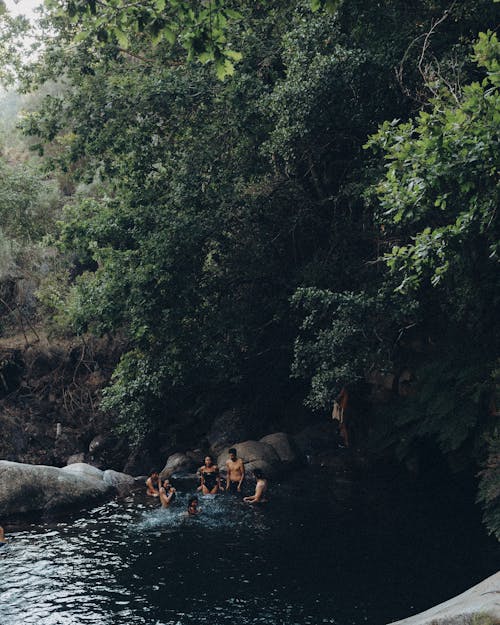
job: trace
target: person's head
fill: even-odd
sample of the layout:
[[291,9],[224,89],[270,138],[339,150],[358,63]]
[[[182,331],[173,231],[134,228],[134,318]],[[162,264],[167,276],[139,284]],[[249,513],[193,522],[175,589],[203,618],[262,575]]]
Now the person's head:
[[204,463],[206,467],[211,467],[213,464],[213,458],[209,455],[207,455],[204,460]]
[[152,469],[149,474],[149,478],[150,477],[154,479],[158,478],[159,474],[157,470],[153,469]]
[[163,488],[165,488],[167,490],[173,486],[168,478],[163,481]]
[[237,452],[235,448],[230,448],[228,452],[229,453],[229,457],[232,461],[236,460],[237,456]]
[[253,470],[253,473],[256,480],[265,479],[264,476],[263,471],[260,469],[257,468]]
[[192,496],[188,501],[188,509],[196,509],[198,505],[198,497],[194,496]]

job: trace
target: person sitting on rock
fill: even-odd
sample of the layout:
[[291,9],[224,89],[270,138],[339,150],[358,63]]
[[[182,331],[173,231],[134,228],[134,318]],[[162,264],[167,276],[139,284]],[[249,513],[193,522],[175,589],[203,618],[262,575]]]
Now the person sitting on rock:
[[268,501],[264,494],[267,492],[268,486],[268,482],[263,473],[260,469],[257,468],[253,470],[254,477],[256,478],[256,484],[255,491],[254,495],[245,497],[243,499],[245,502],[254,504],[261,503],[265,503]]
[[229,458],[226,462],[227,475],[226,482],[226,491],[235,494],[241,493],[242,485],[245,475],[245,467],[242,459],[237,457],[237,453],[235,448],[231,448],[229,451]]
[[5,537],[4,530],[2,526],[0,526],[0,547],[1,547],[7,544]]
[[200,513],[202,508],[198,508],[198,497],[194,496],[189,499],[188,504],[187,512],[189,516],[194,516]]
[[160,486],[159,491],[159,496],[161,504],[163,508],[168,508],[171,503],[175,500],[176,494],[176,490],[171,483],[169,479],[165,479],[162,486]]
[[220,482],[219,469],[217,465],[213,463],[213,458],[209,455],[205,457],[204,465],[198,470],[201,481],[201,490],[204,495],[218,493],[220,486]]
[[148,479],[146,481],[147,491],[147,495],[155,497],[159,497],[159,489],[161,485],[161,481],[157,470],[152,470],[149,475]]

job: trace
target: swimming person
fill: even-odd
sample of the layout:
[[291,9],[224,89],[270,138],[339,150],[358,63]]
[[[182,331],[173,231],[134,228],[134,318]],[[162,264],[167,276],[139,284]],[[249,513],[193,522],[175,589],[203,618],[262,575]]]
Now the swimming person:
[[1,547],[7,544],[7,541],[5,540],[5,536],[3,527],[1,525],[0,528],[0,547]]
[[268,482],[263,473],[260,469],[257,468],[252,471],[256,479],[256,483],[255,492],[253,496],[248,496],[243,498],[243,501],[254,504],[257,503],[264,503],[269,502],[265,496],[268,486]]
[[201,480],[201,489],[203,494],[215,494],[219,491],[220,485],[219,467],[213,463],[213,458],[209,455],[205,457],[204,465],[198,470]]
[[176,494],[176,490],[171,483],[169,479],[165,479],[162,486],[160,486],[159,491],[159,496],[161,504],[163,508],[167,508],[175,500]]
[[188,501],[188,505],[187,512],[189,516],[193,516],[198,514],[201,512],[201,508],[198,508],[198,499],[196,496],[192,496]]
[[237,453],[235,448],[231,448],[229,451],[229,458],[226,462],[227,475],[226,484],[226,491],[234,494],[237,493],[241,493],[242,484],[245,477],[245,467],[242,459],[237,457]]
[[146,482],[147,490],[147,495],[155,497],[159,497],[159,489],[161,485],[160,477],[157,470],[152,470]]

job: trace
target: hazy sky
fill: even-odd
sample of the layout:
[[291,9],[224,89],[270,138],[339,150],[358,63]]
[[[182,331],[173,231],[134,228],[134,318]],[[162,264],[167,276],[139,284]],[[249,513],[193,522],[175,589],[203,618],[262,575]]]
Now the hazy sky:
[[34,16],[33,12],[35,8],[41,4],[41,0],[20,0],[16,2],[15,0],[4,0],[7,8],[12,14],[17,15],[22,14],[29,18]]

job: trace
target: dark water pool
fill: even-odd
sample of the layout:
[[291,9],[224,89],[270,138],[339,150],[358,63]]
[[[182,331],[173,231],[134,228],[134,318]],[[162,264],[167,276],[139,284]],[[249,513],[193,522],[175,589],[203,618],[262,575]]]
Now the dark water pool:
[[272,503],[255,509],[226,495],[202,499],[203,512],[198,519],[184,517],[186,494],[181,496],[174,509],[161,510],[142,496],[111,502],[67,520],[8,529],[11,543],[0,551],[0,625],[223,625],[227,624],[310,625],[329,623],[340,625],[380,625],[424,609],[459,592],[496,571],[499,560],[498,544],[484,536],[475,511],[461,500],[459,491],[442,500],[411,492],[409,485],[394,484],[390,479],[332,480],[320,473],[272,487]]

